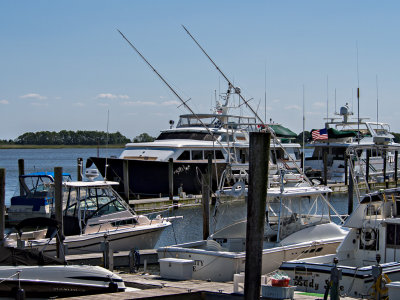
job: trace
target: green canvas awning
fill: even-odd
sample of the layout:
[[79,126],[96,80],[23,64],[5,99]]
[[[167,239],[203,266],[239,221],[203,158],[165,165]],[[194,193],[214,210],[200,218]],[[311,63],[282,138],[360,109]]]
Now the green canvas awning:
[[289,129],[278,124],[274,124],[272,125],[267,125],[271,128],[272,128],[277,136],[277,137],[290,138],[296,138],[297,136],[298,135]]
[[329,139],[330,138],[338,138],[353,137],[357,135],[357,132],[353,131],[340,131],[333,128],[328,128],[327,130]]

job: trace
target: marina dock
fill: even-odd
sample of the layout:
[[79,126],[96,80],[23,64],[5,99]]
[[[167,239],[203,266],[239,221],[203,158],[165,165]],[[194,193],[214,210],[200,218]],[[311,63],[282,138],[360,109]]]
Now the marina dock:
[[[102,294],[68,298],[71,299],[90,299],[94,300],[107,298],[108,299],[174,299],[178,300],[183,299],[200,299],[204,300],[213,299],[244,299],[243,294],[234,294],[234,282],[212,282],[197,280],[190,280],[180,281],[164,279],[157,275],[152,275],[140,273],[133,274],[119,273],[118,275],[122,277],[125,283],[128,288],[126,292],[110,294]],[[323,299],[323,294],[315,294],[300,292],[295,292],[294,299],[299,300],[310,300]],[[356,299],[348,297],[342,297],[339,299],[347,300]],[[259,298],[262,299],[270,299],[268,298]]]

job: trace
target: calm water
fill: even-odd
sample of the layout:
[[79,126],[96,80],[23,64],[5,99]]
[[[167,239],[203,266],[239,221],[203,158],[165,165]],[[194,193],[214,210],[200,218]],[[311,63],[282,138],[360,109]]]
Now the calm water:
[[[77,177],[77,158],[83,158],[85,168],[86,159],[91,156],[97,156],[97,149],[77,149],[4,149],[0,150],[0,168],[6,168],[6,204],[8,204],[16,189],[18,181],[18,159],[25,159],[25,173],[40,171],[54,171],[54,167],[63,167],[63,171],[71,174],[74,181]],[[173,225],[166,229],[163,233],[156,247],[202,239],[202,212],[200,207],[194,206],[165,211],[162,216],[182,216],[185,218],[173,221]],[[225,215],[229,218],[237,219],[239,215],[245,214],[245,202],[240,202],[225,208]],[[347,200],[345,195],[333,195],[330,201],[340,214],[345,214],[347,209]],[[123,149],[105,149],[101,148],[99,151],[100,156],[119,156]]]

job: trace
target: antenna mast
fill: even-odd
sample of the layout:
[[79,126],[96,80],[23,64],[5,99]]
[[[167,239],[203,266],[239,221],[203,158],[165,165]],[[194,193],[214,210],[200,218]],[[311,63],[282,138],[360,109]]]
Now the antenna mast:
[[183,100],[179,95],[168,83],[157,71],[146,59],[138,50],[125,36],[122,32],[117,29],[117,30],[121,35],[128,43],[134,50],[146,63],[157,75],[166,85],[182,103],[182,105],[190,111],[200,123],[208,132],[211,136],[226,152],[228,154],[229,160],[232,158],[232,154],[225,148],[215,136],[212,131],[208,128],[198,116],[187,104],[187,103],[190,99],[186,101]]

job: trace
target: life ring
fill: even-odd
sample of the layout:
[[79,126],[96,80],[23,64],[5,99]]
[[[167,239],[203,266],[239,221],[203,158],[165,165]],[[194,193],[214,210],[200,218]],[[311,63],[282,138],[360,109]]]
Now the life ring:
[[239,197],[243,195],[244,195],[245,191],[245,183],[243,181],[239,180],[233,185],[231,191],[231,195],[234,197]]
[[[383,296],[387,295],[388,291],[388,287],[386,287],[386,284],[390,283],[391,281],[387,274],[385,273],[379,276],[376,281],[372,286],[372,288],[374,291],[372,292],[372,296],[374,297],[378,294],[382,296]],[[381,288],[382,281],[384,282],[384,286],[382,287]]]
[[361,236],[361,242],[366,246],[371,246],[375,243],[377,236],[376,232],[373,228],[369,227],[364,227],[366,228],[362,229]]

